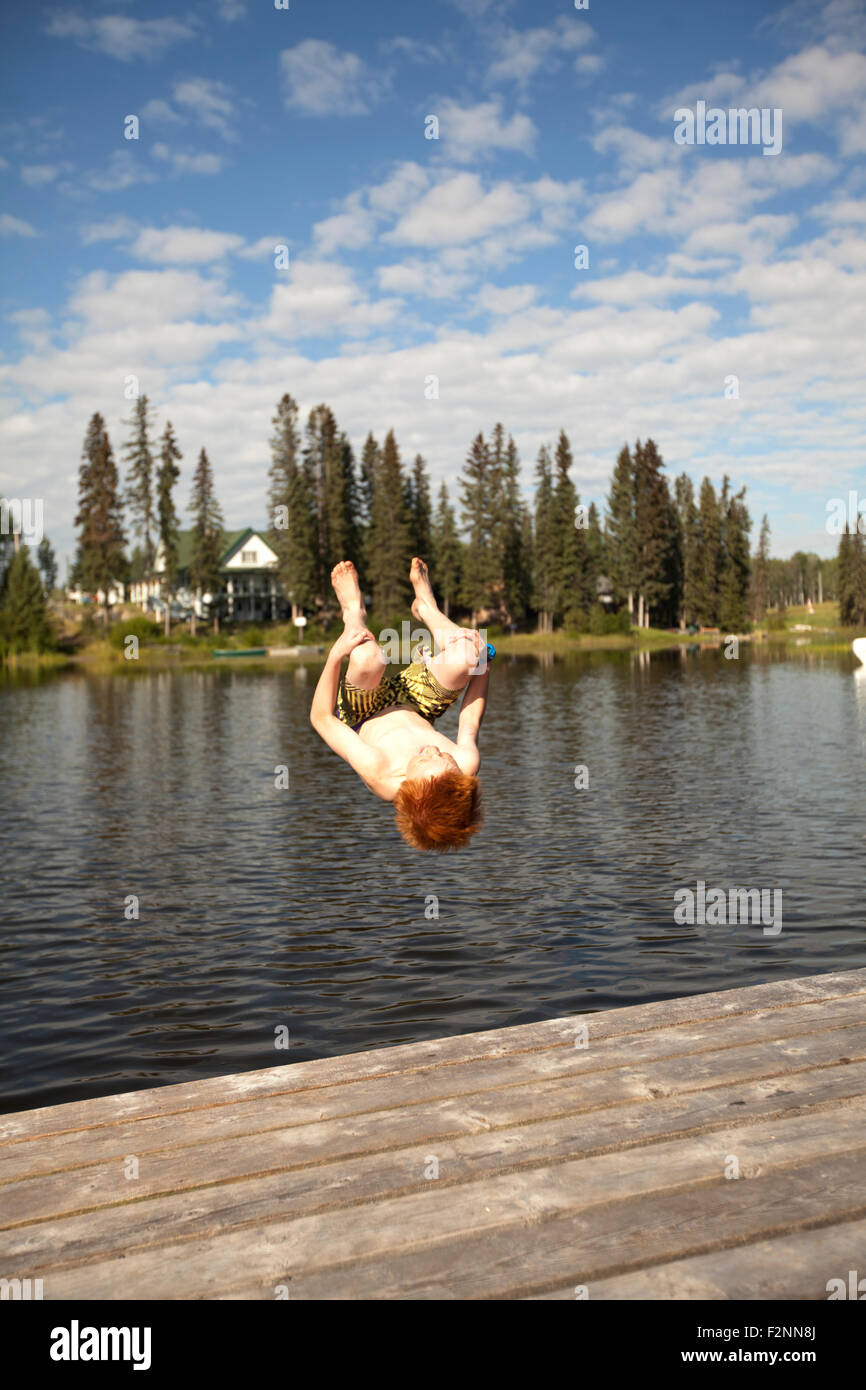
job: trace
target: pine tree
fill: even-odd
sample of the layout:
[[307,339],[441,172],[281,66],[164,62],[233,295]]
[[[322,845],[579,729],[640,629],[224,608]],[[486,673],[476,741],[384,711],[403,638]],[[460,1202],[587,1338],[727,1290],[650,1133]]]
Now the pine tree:
[[358,490],[358,566],[361,577],[362,592],[368,580],[370,569],[370,532],[375,491],[378,472],[381,462],[381,450],[373,434],[369,431],[363,447],[360,464]]
[[182,455],[176,440],[171,422],[167,422],[162,436],[156,480],[157,519],[158,537],[162,561],[162,587],[165,606],[164,629],[167,636],[170,632],[170,609],[178,571],[179,522],[173,496],[173,490],[180,476],[178,461]]
[[661,471],[664,465],[653,440],[648,438],[645,444],[637,440],[633,454],[634,478],[636,555],[636,585],[638,596],[638,626],[650,627],[652,614],[662,623],[669,614],[675,568],[675,534],[671,503],[666,480]]
[[58,570],[55,553],[47,537],[43,536],[39,544],[37,552],[37,563],[42,575],[46,596],[50,596],[56,585]]
[[557,576],[558,566],[556,549],[557,535],[556,516],[550,455],[547,446],[542,446],[539,452],[536,468],[536,480],[533,564],[533,603],[538,613],[538,631],[543,632],[552,632],[557,590]]
[[694,486],[690,477],[682,472],[675,481],[675,505],[677,517],[677,535],[680,560],[680,584],[681,592],[680,625],[685,627],[695,623],[698,616],[698,594],[700,563],[700,538],[698,510],[695,501]]
[[607,564],[605,540],[601,525],[598,509],[594,502],[589,506],[586,536],[587,570],[587,587],[590,604],[595,603],[598,592],[598,580],[603,577],[607,578]]
[[490,451],[480,431],[471,444],[460,479],[461,497],[461,517],[467,540],[464,555],[462,601],[471,611],[474,625],[478,610],[498,604],[496,562],[493,547],[493,534],[495,523],[496,480],[492,475]]
[[302,614],[302,609],[315,607],[319,579],[316,556],[316,527],[314,510],[306,473],[299,464],[298,406],[291,396],[286,392],[279,402],[272,422],[274,429],[270,442],[272,460],[269,472],[268,508],[270,519],[268,539],[277,556],[277,574],[284,593],[291,604],[293,620]]
[[411,547],[414,555],[426,560],[432,554],[431,541],[432,513],[430,484],[425,461],[420,453],[415,456],[410,482],[409,502]]
[[346,499],[343,443],[334,414],[327,405],[321,404],[310,411],[305,431],[303,453],[303,466],[312,503],[316,540],[315,550],[318,600],[329,611],[334,601],[330,580],[330,572],[334,565],[347,556],[337,552],[344,543],[346,527],[345,505]]
[[462,583],[462,559],[463,549],[460,539],[455,514],[450,502],[447,486],[443,481],[438,496],[438,503],[433,525],[432,544],[432,562],[434,583],[445,617],[449,616],[452,606],[457,603]]
[[721,584],[723,562],[722,535],[722,516],[719,500],[710,479],[705,477],[701,485],[699,505],[700,558],[696,584],[698,621],[705,626],[716,627],[720,620]]
[[723,483],[723,495],[726,501],[723,523],[724,549],[720,604],[720,623],[727,631],[742,632],[748,621],[751,568],[749,541],[751,519],[745,505],[745,488],[730,496],[729,480],[726,476]]
[[96,412],[89,423],[85,438],[79,475],[79,499],[75,524],[79,529],[79,582],[89,591],[104,590],[104,620],[108,622],[109,592],[113,585],[123,581],[127,574],[127,563],[124,551],[126,537],[123,529],[119,477],[112,449],[102,416]]
[[854,625],[854,592],[852,562],[853,558],[852,538],[847,525],[840,535],[837,559],[836,576],[840,623],[844,626]]
[[770,527],[766,513],[762,518],[758,547],[753,565],[752,580],[751,608],[754,621],[761,623],[765,617],[769,603]]
[[856,525],[852,528],[847,528],[841,533],[837,564],[837,580],[840,620],[843,626],[866,627],[866,544],[863,534]]
[[46,615],[46,600],[44,587],[38,571],[31,560],[28,547],[22,544],[12,558],[4,577],[3,599],[0,611],[0,651],[14,654],[30,650],[43,651],[50,645],[51,634]]
[[502,502],[497,524],[496,546],[500,561],[503,604],[503,620],[509,625],[514,625],[523,620],[530,599],[531,581],[529,570],[529,553],[525,539],[529,519],[520,493],[520,464],[519,455],[513,439],[509,434],[501,470],[501,494]]
[[369,539],[368,575],[373,597],[373,608],[380,618],[389,618],[408,605],[411,590],[408,577],[411,554],[410,526],[405,504],[404,478],[394,431],[390,430],[386,438],[376,479]]
[[866,627],[866,538],[859,527],[854,531],[853,542],[853,561],[852,565],[853,583],[853,620],[856,625],[862,628]]
[[565,431],[560,430],[554,458],[555,475],[552,506],[553,510],[554,546],[556,561],[554,610],[557,617],[562,620],[567,613],[588,609],[590,604],[587,581],[587,564],[585,530],[576,526],[578,495],[570,476],[573,460],[570,444]]
[[605,536],[610,578],[617,596],[627,602],[629,614],[634,618],[634,600],[637,578],[637,549],[634,466],[627,443],[620,451],[615,465],[608,497]]
[[202,447],[195,471],[189,509],[193,517],[192,555],[190,568],[192,585],[197,594],[211,593],[214,618],[214,630],[218,630],[218,597],[221,581],[219,564],[224,547],[222,514],[215,494],[213,474],[206,450]]
[[126,501],[133,519],[133,533],[142,538],[147,577],[153,572],[155,519],[153,475],[154,471],[153,456],[150,439],[150,415],[148,397],[143,395],[136,400],[131,418],[123,422],[132,429],[132,436],[122,449],[127,465],[126,488]]

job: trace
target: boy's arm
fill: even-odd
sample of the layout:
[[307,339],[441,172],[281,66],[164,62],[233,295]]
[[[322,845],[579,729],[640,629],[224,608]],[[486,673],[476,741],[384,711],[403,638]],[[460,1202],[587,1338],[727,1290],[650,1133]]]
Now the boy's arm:
[[384,769],[385,759],[380,751],[364,743],[352,729],[333,714],[339,683],[342,659],[364,640],[376,640],[365,628],[355,632],[341,635],[329,653],[315,690],[310,713],[311,724],[330,747],[341,757],[368,783],[375,783]]
[[472,677],[466,686],[461,707],[458,724],[457,746],[461,755],[458,760],[463,771],[471,776],[477,772],[480,762],[480,757],[477,746],[478,734],[485,709],[490,670],[489,663],[484,671]]

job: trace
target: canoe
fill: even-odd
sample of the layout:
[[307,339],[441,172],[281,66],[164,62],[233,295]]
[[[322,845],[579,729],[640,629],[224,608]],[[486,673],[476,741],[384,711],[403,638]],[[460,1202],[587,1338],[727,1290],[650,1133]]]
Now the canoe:
[[267,649],[263,646],[258,648],[240,649],[212,649],[212,655],[217,658],[265,657],[267,654]]

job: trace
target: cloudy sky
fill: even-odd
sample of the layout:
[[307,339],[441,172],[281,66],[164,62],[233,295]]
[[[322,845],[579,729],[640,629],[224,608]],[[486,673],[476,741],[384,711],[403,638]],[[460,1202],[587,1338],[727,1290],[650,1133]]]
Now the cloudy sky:
[[[135,375],[156,408],[158,429],[170,417],[184,452],[180,499],[185,506],[196,453],[207,446],[228,525],[264,522],[270,416],[285,390],[306,410],[324,399],[355,443],[394,426],[405,459],[423,452],[434,480],[454,482],[473,434],[501,419],[519,442],[528,497],[537,447],[564,426],[571,436],[581,498],[603,502],[615,453],[626,439],[653,434],[670,471],[746,483],[753,517],[769,512],[776,555],[801,547],[835,553],[825,526],[828,500],[866,489],[866,237],[866,9],[862,0],[698,5],[689,0],[593,0],[581,11],[569,0],[289,0],[224,0],[6,7],[4,12],[0,246],[4,267],[0,332],[0,493],[45,499],[45,528],[62,557],[71,553],[80,446],[90,414],[101,411],[117,448],[126,436],[125,380]],[[674,110],[698,104],[782,109],[783,150],[768,158],[759,146],[676,144]],[[129,115],[138,117],[139,139],[125,139]],[[575,246],[587,247],[588,266],[575,268]]]

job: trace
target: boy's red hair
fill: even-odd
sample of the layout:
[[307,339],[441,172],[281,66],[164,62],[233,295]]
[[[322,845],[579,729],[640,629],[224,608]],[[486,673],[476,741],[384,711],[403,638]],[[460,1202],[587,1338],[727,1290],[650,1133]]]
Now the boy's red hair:
[[394,801],[397,827],[405,840],[416,849],[444,851],[464,847],[482,823],[480,787],[477,777],[454,771],[447,771],[436,777],[403,781]]

